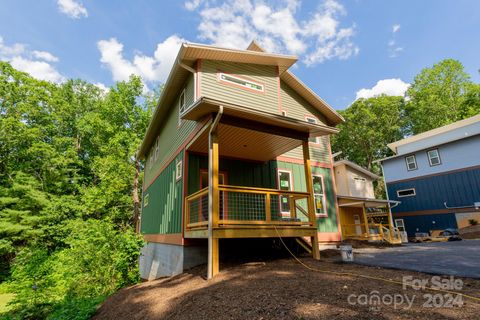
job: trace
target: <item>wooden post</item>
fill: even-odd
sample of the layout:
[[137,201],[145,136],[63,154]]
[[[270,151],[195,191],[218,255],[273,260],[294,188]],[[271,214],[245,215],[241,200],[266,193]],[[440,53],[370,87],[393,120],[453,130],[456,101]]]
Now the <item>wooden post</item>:
[[[303,140],[302,143],[304,162],[304,166],[306,183],[307,191],[309,195],[308,204],[309,219],[313,227],[317,228],[315,207],[314,200],[313,185],[311,168],[310,161],[310,157],[309,144],[308,140]],[[313,258],[319,261],[320,257],[318,239],[318,232],[319,231],[315,230],[315,234],[311,238],[312,250]]]
[[364,223],[366,228],[366,232],[367,240],[369,239],[370,235],[369,230],[368,219],[367,219],[365,203],[364,202],[362,207],[363,213]]
[[390,239],[393,240],[395,239],[395,234],[393,224],[392,214],[391,212],[390,203],[387,204],[388,215],[388,219],[390,234]]
[[218,181],[219,171],[219,160],[218,139],[216,131],[210,133],[209,138],[209,166],[208,170],[209,176],[209,200],[208,243],[208,270],[207,278],[212,279],[219,271],[219,239],[214,237],[213,228],[218,227],[219,213],[219,185]]
[[271,222],[271,198],[270,193],[266,193],[265,198],[265,202],[266,218],[266,222],[269,223]]

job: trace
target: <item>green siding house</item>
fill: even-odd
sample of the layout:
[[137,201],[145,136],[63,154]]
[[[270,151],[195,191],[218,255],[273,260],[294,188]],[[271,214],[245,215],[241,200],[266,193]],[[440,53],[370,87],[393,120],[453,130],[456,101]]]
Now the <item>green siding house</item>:
[[288,70],[297,60],[295,56],[266,53],[254,41],[246,50],[228,49],[205,45],[185,43],[181,47],[138,153],[139,158],[145,160],[145,169],[142,202],[142,211],[139,230],[147,242],[140,260],[141,275],[145,280],[177,274],[190,267],[207,262],[209,279],[219,271],[220,238],[240,238],[293,237],[311,247],[313,256],[319,259],[318,242],[333,242],[341,240],[329,135],[337,133],[336,125],[344,119]]

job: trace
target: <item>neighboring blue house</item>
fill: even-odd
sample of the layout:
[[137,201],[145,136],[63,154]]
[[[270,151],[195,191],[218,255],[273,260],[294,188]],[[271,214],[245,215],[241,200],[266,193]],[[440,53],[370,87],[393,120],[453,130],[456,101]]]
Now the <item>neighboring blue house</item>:
[[480,222],[480,115],[472,117],[389,144],[388,146],[396,155],[379,161],[382,165],[389,200],[396,200],[402,202],[391,210],[397,227],[406,231],[411,238],[418,232],[426,232],[448,228],[461,228],[467,226],[469,218]]

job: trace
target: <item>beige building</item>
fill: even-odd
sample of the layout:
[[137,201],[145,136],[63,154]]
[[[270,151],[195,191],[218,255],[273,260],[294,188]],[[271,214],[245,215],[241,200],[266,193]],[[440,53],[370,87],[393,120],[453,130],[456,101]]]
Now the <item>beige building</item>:
[[401,243],[400,234],[393,226],[390,208],[391,201],[379,199],[375,199],[373,182],[379,179],[379,176],[356,164],[347,160],[341,160],[334,163],[334,173],[342,235],[342,239],[346,240],[350,239],[374,241],[386,241],[390,243]]

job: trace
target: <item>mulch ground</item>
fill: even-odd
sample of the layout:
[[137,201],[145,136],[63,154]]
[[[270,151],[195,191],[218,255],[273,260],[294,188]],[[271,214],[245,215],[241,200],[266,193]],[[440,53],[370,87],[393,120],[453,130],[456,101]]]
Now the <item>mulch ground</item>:
[[[436,294],[430,291],[419,291],[409,288],[404,290],[401,285],[377,281],[354,276],[343,276],[311,271],[292,259],[283,259],[237,264],[222,264],[220,274],[210,281],[205,280],[206,266],[197,267],[177,276],[144,283],[123,289],[106,300],[93,319],[230,319],[404,319],[480,319],[480,302],[463,298],[463,305],[454,307],[427,307],[423,305],[427,300],[423,294]],[[327,271],[348,272],[402,281],[402,276],[411,276],[415,279],[431,279],[431,275],[419,273],[347,264],[342,263],[326,255],[320,262],[304,256],[300,259],[313,268]],[[382,297],[405,296],[414,301],[410,309],[405,302],[394,307],[388,298],[378,305],[374,299],[368,306],[360,297],[366,297],[378,295]],[[463,283],[462,293],[480,297],[480,280],[462,279]],[[447,300],[448,296],[443,295],[434,302],[439,305],[440,299]]]

